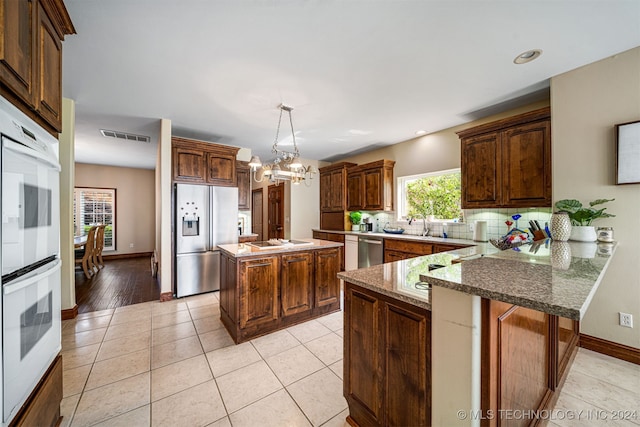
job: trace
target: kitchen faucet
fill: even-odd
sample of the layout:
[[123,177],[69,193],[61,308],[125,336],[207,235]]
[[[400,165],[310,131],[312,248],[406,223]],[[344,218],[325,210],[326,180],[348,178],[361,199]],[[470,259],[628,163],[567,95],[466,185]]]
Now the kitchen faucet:
[[420,234],[424,237],[429,235],[429,228],[427,228],[426,223],[426,219],[424,215],[423,218],[423,227],[422,234]]

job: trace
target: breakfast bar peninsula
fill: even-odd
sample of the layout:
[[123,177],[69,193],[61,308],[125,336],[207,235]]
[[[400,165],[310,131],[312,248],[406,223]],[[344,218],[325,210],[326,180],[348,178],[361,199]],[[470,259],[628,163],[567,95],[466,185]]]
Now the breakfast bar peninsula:
[[336,275],[341,271],[343,243],[313,239],[279,241],[274,245],[267,242],[219,245],[221,252],[221,266],[220,303],[221,319],[234,341],[238,343],[305,321],[340,310],[340,281]]
[[577,349],[579,325],[615,251],[615,244],[547,242],[501,251],[486,243],[442,253],[419,257],[337,274],[345,283],[344,394],[349,406],[348,422],[355,426],[430,426],[526,426],[544,423],[544,409],[552,409]]

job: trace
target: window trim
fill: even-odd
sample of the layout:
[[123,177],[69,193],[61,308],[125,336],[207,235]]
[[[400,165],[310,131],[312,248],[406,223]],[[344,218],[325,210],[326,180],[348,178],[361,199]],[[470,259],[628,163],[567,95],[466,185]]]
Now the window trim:
[[[396,220],[400,222],[408,222],[406,211],[406,193],[404,190],[406,186],[406,182],[427,177],[444,175],[457,173],[461,173],[461,167],[424,173],[398,177],[396,183],[396,191],[397,199],[396,201],[398,208],[396,212]],[[431,222],[440,223],[462,223],[453,219],[445,220],[441,219]]]
[[112,226],[112,246],[106,247],[108,246],[103,247],[105,252],[112,252],[117,251],[117,246],[116,233],[117,227],[116,227],[117,190],[116,188],[94,187],[74,186],[74,232],[76,227],[76,216],[81,213],[79,210],[80,208],[78,204],[79,200],[80,194],[77,190],[82,191],[110,192],[113,194],[113,198],[112,205],[113,205],[112,220],[111,224]]

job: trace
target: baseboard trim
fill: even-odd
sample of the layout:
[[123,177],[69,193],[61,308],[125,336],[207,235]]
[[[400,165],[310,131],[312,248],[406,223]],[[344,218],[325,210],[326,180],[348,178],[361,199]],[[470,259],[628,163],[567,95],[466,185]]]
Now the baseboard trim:
[[173,298],[173,293],[171,292],[160,293],[160,302],[164,302],[171,301]]
[[126,259],[130,258],[151,257],[153,254],[153,252],[142,252],[140,253],[133,253],[119,254],[103,255],[103,259],[105,260]]
[[640,349],[613,342],[589,335],[580,334],[579,346],[586,349],[590,350],[616,358],[640,365]]
[[69,320],[74,319],[77,317],[78,313],[78,305],[76,304],[73,308],[69,309],[65,309],[61,310],[61,320]]

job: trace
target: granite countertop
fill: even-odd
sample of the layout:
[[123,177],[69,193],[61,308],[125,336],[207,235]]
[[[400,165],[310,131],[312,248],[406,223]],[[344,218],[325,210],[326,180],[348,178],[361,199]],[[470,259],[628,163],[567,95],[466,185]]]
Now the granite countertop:
[[308,238],[303,239],[295,239],[293,240],[309,242],[311,244],[299,245],[289,245],[275,246],[265,249],[261,249],[251,245],[250,243],[245,243],[218,245],[217,247],[223,252],[236,258],[241,257],[272,254],[314,250],[331,248],[345,246],[342,243]]
[[[491,299],[501,301],[576,320],[580,320],[586,311],[616,248],[616,244],[607,244],[549,241],[540,245],[525,245],[516,250],[499,251],[488,243],[476,243],[476,246],[385,264],[363,269],[338,273],[339,278],[414,305],[431,309],[430,290],[416,289],[415,283],[427,281],[434,286],[440,286]],[[428,264],[441,264],[447,267],[429,271]]]
[[313,229],[312,231],[337,234],[361,236],[365,237],[368,236],[374,236],[392,239],[406,240],[444,244],[461,245],[475,245],[480,243],[478,242],[462,239],[445,238],[441,237],[429,236],[423,237],[423,236],[407,234],[398,234],[379,232],[359,232],[335,230]]

